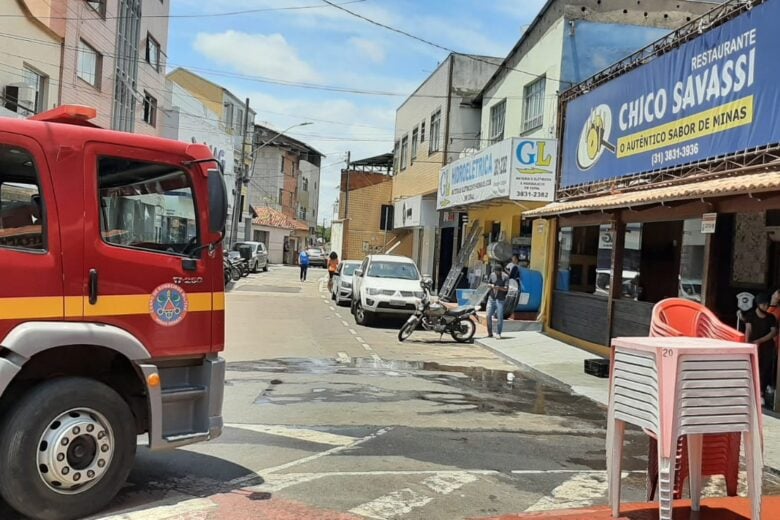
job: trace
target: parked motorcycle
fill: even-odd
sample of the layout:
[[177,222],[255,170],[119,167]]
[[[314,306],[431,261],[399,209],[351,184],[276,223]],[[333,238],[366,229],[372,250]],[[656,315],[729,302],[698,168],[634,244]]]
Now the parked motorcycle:
[[398,336],[399,341],[404,342],[421,325],[424,330],[438,332],[442,334],[449,333],[456,342],[463,343],[471,341],[476,331],[476,323],[470,318],[476,314],[476,309],[472,306],[465,306],[449,309],[440,303],[431,302],[432,280],[425,279],[421,283],[424,294],[415,312],[405,323],[399,331]]
[[239,252],[235,251],[229,251],[228,254],[229,261],[238,269],[241,277],[245,277],[250,274],[250,270],[249,263],[248,259],[242,256]]
[[225,272],[225,276],[226,284],[230,281],[237,281],[241,278],[242,274],[241,270],[238,264],[226,253],[224,255],[223,264]]

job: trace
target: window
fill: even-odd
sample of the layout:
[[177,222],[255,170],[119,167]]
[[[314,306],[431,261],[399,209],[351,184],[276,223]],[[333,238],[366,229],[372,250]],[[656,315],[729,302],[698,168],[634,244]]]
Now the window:
[[420,143],[423,143],[425,140],[425,122],[424,120],[421,124],[420,129]]
[[102,56],[91,46],[82,40],[79,40],[78,46],[77,67],[77,76],[81,79],[94,87],[99,88],[99,82],[101,74]]
[[705,262],[705,250],[706,236],[701,231],[701,219],[684,220],[680,265],[679,290],[679,297],[699,302],[702,300],[702,285]]
[[225,106],[225,126],[230,129],[233,125],[233,117],[234,107],[231,103],[227,103],[223,106]]
[[412,161],[417,158],[418,142],[419,131],[418,128],[414,128],[412,135],[411,152],[411,159]]
[[399,154],[400,146],[399,141],[395,141],[394,145],[393,154],[393,162],[394,170],[396,173],[399,169]]
[[373,261],[370,265],[366,274],[367,276],[379,278],[387,278],[407,280],[419,280],[419,273],[414,263],[408,262],[378,261]]
[[187,174],[174,166],[135,161],[126,159],[103,157],[98,162],[99,199],[101,204],[101,228],[103,240],[111,245],[175,255],[189,255],[200,245],[197,216],[191,183]]
[[37,170],[31,154],[25,150],[7,145],[0,145],[0,247],[33,250],[45,250],[45,226],[43,202],[40,192]]
[[145,57],[146,61],[157,71],[159,72],[160,68],[160,57],[161,53],[160,48],[160,44],[149,34],[147,34],[146,56]]
[[244,110],[240,108],[237,108],[235,122],[235,128],[237,132],[241,132],[242,130],[244,118]]
[[315,180],[314,185],[314,189],[316,192],[317,188],[317,183]]
[[394,209],[393,205],[381,205],[380,226],[380,230],[387,231],[392,231],[394,224]]
[[556,290],[586,293],[606,297],[608,292],[601,290],[597,291],[598,257],[601,239],[599,226],[584,226],[580,227],[562,227],[559,234],[559,247],[558,270],[556,281]]
[[402,138],[401,144],[400,163],[400,169],[403,170],[407,167],[408,147],[408,135]]
[[157,104],[157,100],[152,96],[149,93],[145,92],[143,102],[143,121],[152,126],[156,126]]
[[431,116],[430,130],[429,153],[433,153],[439,151],[440,147],[441,115],[441,110],[439,109]]
[[36,113],[43,111],[45,107],[45,93],[47,77],[28,67],[24,67],[23,70],[24,83],[30,87],[33,91],[32,102],[29,106]]
[[278,203],[279,205],[283,205],[283,195],[284,193],[283,188],[281,188],[279,189],[278,198]]
[[105,17],[106,7],[106,0],[86,0],[86,4],[90,7],[102,17]]
[[506,101],[505,99],[491,107],[490,111],[489,144],[494,144],[502,141],[504,137],[505,125]]
[[304,177],[302,179],[302,190],[306,192],[307,190],[308,192],[308,178]]
[[542,77],[534,82],[525,86],[523,100],[523,132],[529,132],[543,125],[545,88],[546,78]]
[[285,158],[283,155],[281,158],[281,164],[280,173],[285,174]]

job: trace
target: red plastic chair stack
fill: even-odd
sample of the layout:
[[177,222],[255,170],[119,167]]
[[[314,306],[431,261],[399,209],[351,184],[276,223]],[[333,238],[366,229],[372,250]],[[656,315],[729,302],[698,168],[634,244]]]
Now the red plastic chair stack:
[[[649,336],[662,337],[679,336],[712,338],[738,342],[745,342],[744,334],[720,322],[710,310],[698,303],[678,298],[670,298],[657,303],[653,310]],[[702,475],[710,476],[721,475],[725,477],[728,496],[737,496],[740,447],[741,437],[736,432],[727,434],[713,434],[704,436],[702,453]],[[682,498],[683,486],[689,475],[688,453],[686,437],[682,436],[679,441],[677,447],[675,480],[674,485],[674,499]],[[647,500],[654,500],[658,480],[657,451],[657,442],[651,438],[649,442],[648,461]]]

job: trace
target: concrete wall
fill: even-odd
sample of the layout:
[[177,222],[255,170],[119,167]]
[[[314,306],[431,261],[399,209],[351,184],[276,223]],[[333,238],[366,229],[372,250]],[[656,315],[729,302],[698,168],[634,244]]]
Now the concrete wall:
[[[317,166],[305,160],[301,160],[299,164],[301,175],[299,182],[299,205],[306,208],[306,217],[305,221],[308,225],[310,229],[316,229],[317,225],[318,210],[320,181],[320,168]],[[308,181],[308,187],[307,191],[303,191],[303,180],[305,177]]]
[[279,189],[284,187],[284,176],[281,172],[281,167],[282,153],[280,149],[270,146],[268,146],[259,150],[256,154],[256,159],[254,164],[254,168],[249,186],[249,202],[255,207],[269,207],[281,212],[283,207],[279,204],[278,197]]
[[268,242],[266,246],[268,250],[268,257],[270,263],[277,264],[282,264],[284,251],[283,252],[285,238],[291,234],[290,230],[276,228],[265,226],[252,225],[252,230],[258,230],[268,232]]
[[[9,35],[0,37],[0,94],[2,96],[4,87],[8,85],[20,84],[24,82],[24,68],[27,67],[47,77],[44,88],[43,109],[50,109],[58,105],[59,97],[59,74],[61,59],[60,38],[56,33],[34,16],[32,12],[41,15],[63,16],[64,13],[53,12],[51,6],[39,5],[39,2],[22,2],[15,0],[6,0],[0,3],[0,16],[12,16],[17,18],[0,18],[15,21],[3,24],[2,33]],[[0,111],[3,115],[13,117],[26,117],[31,114],[14,106],[9,110],[2,109],[6,101],[0,99]]]

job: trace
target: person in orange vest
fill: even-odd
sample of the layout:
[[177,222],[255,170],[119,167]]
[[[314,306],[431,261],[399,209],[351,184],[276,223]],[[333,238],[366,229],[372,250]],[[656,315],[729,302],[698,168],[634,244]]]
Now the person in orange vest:
[[328,288],[329,292],[332,291],[332,281],[334,276],[337,271],[339,263],[338,257],[337,253],[332,251],[329,256],[327,264],[328,274],[329,275]]

